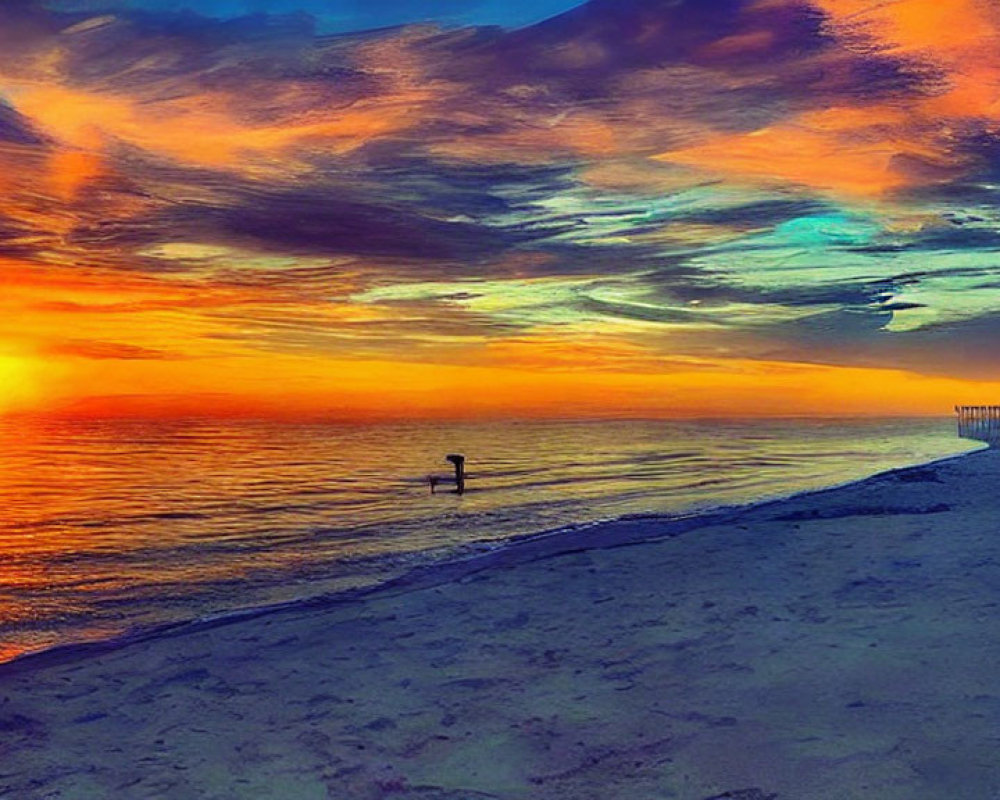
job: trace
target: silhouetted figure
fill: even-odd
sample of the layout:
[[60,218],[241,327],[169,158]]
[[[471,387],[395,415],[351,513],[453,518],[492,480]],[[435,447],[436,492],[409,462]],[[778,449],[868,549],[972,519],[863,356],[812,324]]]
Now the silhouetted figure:
[[[445,458],[454,465],[455,471],[455,482],[456,488],[455,492],[460,495],[464,495],[466,478],[465,469],[465,456],[457,454],[451,454]],[[432,494],[436,494],[436,490],[438,485],[443,482],[447,482],[448,478],[436,475],[427,475]]]
[[455,472],[456,493],[463,496],[465,489],[465,459],[464,455],[452,454],[446,457],[454,466]]

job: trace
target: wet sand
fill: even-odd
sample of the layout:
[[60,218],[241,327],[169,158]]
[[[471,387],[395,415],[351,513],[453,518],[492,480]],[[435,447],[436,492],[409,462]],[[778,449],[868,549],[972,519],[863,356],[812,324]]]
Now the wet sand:
[[479,798],[814,800],[989,800],[1000,792],[1000,455],[983,452],[821,493],[711,518],[687,532],[653,519],[613,523],[570,538],[528,544],[470,566],[428,573],[366,596],[164,635],[102,653],[56,653],[0,668],[0,798],[215,798],[475,800]]

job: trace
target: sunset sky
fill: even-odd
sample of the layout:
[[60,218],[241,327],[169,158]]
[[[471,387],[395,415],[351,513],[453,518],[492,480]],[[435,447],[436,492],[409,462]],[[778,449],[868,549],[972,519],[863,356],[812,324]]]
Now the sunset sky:
[[1000,403],[1000,7],[992,0],[531,0],[7,0],[0,16],[0,410],[51,410],[77,414],[382,416],[948,413],[953,403]]

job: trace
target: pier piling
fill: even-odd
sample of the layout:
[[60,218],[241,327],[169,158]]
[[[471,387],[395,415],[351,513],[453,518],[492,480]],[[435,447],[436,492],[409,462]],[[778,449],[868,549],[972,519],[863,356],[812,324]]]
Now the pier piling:
[[962,438],[971,439],[986,442],[992,447],[1000,447],[1000,405],[986,405],[982,406],[955,406],[958,425],[958,435]]

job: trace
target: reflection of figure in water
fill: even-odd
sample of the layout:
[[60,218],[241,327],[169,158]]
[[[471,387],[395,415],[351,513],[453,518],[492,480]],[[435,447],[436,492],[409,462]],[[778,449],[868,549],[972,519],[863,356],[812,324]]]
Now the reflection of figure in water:
[[[465,489],[465,459],[464,455],[452,454],[445,458],[454,465],[455,471],[455,477],[456,493],[463,496]],[[443,479],[439,476],[429,474],[428,479],[431,489],[432,494],[436,493],[436,489],[438,485]]]

